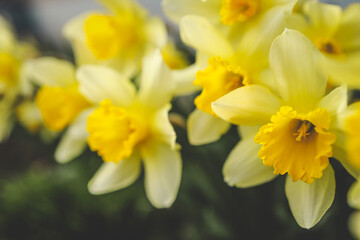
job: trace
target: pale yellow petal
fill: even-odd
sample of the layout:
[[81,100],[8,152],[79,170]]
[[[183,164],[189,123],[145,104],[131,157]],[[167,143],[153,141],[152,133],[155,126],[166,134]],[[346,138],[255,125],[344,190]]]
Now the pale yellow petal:
[[335,179],[334,172],[330,164],[329,167],[325,170],[322,178],[315,180],[312,184],[308,184],[302,181],[292,182],[290,175],[286,178],[285,191],[289,202],[290,208],[295,219],[300,226],[304,228],[308,229],[312,227],[318,223],[326,212],[330,207],[334,199],[335,193]]
[[201,110],[195,109],[189,116],[187,124],[187,130],[189,141],[192,145],[200,145],[209,143],[217,141],[221,136],[227,132],[230,127],[230,124],[219,118],[217,118],[210,114],[202,112]]
[[179,152],[172,149],[169,145],[162,143],[158,143],[152,142],[141,149],[141,154],[143,159],[145,172],[145,188],[147,196],[154,207],[159,208],[167,208],[172,205],[176,198],[180,184],[182,168],[181,157]]
[[357,182],[354,182],[349,190],[347,197],[349,206],[353,208],[358,209],[360,210],[360,182],[356,181]]
[[351,53],[347,54],[346,53],[343,57],[339,58],[328,56],[326,58],[326,67],[329,73],[329,78],[330,76],[329,82],[334,85],[338,85],[345,84],[351,88],[355,88],[360,89],[360,51]]
[[360,50],[360,13],[359,15],[360,9],[360,3],[352,3],[347,7],[343,13],[343,14],[340,25],[337,32],[336,31],[335,38],[336,40],[341,46],[344,51],[347,52],[355,50]]
[[173,70],[172,73],[173,78],[176,84],[175,93],[177,95],[184,95],[192,93],[201,89],[200,88],[199,86],[193,84],[195,77],[196,74],[200,69],[197,63],[183,69],[177,70]]
[[29,60],[24,68],[26,78],[38,85],[41,86],[45,85],[50,86],[58,86],[65,87],[76,83],[75,76],[75,68],[72,63],[52,57],[42,57],[37,59]]
[[170,70],[163,60],[162,56],[159,49],[157,49],[144,57],[142,66],[143,66],[140,83],[139,96],[140,101],[145,105],[148,105],[157,108],[161,107],[170,102],[171,99],[174,93],[175,83],[172,78],[171,72]]
[[247,69],[260,69],[265,67],[268,65],[269,51],[271,45],[274,39],[284,31],[286,22],[286,14],[284,9],[280,7],[277,7],[270,10],[263,16],[256,21],[251,23],[248,29],[242,37],[240,42],[236,50],[238,55],[242,60],[243,64],[247,66]]
[[316,34],[324,38],[331,38],[337,30],[342,16],[342,10],[340,6],[331,4],[327,4],[315,1],[312,1],[305,3],[303,9],[304,9],[304,13],[309,19],[313,27],[312,28]]
[[153,137],[155,140],[167,143],[173,149],[177,148],[176,147],[176,134],[172,125],[170,122],[169,117],[169,110],[171,109],[171,105],[169,104],[157,111],[153,119],[152,125],[153,129]]
[[234,53],[232,47],[226,38],[206,19],[198,16],[193,15],[189,15],[182,18],[180,24],[180,34],[182,39],[185,43],[199,51],[204,53],[210,56],[219,56],[225,58],[230,56]]
[[62,137],[56,149],[55,154],[55,160],[59,163],[63,164],[68,162],[72,160],[76,157],[80,155],[85,149],[87,145],[87,141],[88,133],[86,130],[86,120],[88,116],[94,109],[89,109],[80,113],[77,117],[71,124],[66,131]]
[[216,101],[212,104],[212,108],[215,113],[222,118],[232,123],[242,125],[260,125],[265,124],[269,122],[272,115],[276,113],[281,107],[281,103],[279,99],[274,95],[266,88],[262,86],[258,85],[249,85],[237,89],[227,94]]
[[346,109],[348,100],[347,95],[347,88],[346,86],[342,86],[335,89],[321,99],[318,106],[321,108],[324,108],[328,110],[328,112],[334,115],[343,111]]
[[360,211],[358,211],[350,215],[349,221],[348,226],[349,224],[349,229],[352,234],[355,238],[359,240],[360,238],[360,227],[359,229],[360,223]]
[[159,48],[163,47],[166,43],[167,39],[167,34],[166,27],[163,21],[158,17],[153,17],[148,20],[146,25],[145,26],[145,32],[147,41],[150,43],[155,47],[159,47]]
[[98,195],[113,192],[129,186],[138,178],[141,169],[139,156],[136,154],[132,154],[129,158],[121,160],[117,163],[111,162],[103,163],[102,165],[91,179],[88,184],[88,189],[91,194]]
[[79,89],[80,91],[86,98],[94,103],[100,103],[102,100],[109,99],[117,106],[125,106],[129,105],[133,102],[135,95],[135,88],[128,78],[126,78],[119,73],[112,69],[104,66],[86,65],[87,66],[80,67],[77,71],[77,78],[80,84]]
[[238,143],[231,152],[226,161],[224,165],[223,170],[224,179],[227,184],[231,186],[235,186],[241,188],[252,187],[270,181],[278,175],[273,174],[273,168],[264,165],[260,159],[257,154],[261,147],[262,146],[254,142],[255,133],[252,137],[248,136]]
[[204,17],[212,21],[217,22],[220,18],[219,12],[221,6],[221,2],[217,0],[181,0],[183,1],[175,0],[163,0],[162,5],[164,12],[170,19],[178,23],[183,16],[190,15],[196,15]]
[[273,43],[270,52],[270,66],[274,73],[275,77],[275,84],[281,96],[287,104],[293,107],[300,112],[306,112],[312,110],[319,100],[324,95],[328,78],[323,66],[324,62],[324,58],[317,48],[309,39],[299,32],[292,30],[286,29],[283,34],[276,38]]

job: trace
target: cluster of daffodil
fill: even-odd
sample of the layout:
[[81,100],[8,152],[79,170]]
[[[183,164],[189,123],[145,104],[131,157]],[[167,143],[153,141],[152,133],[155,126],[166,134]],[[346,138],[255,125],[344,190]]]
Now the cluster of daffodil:
[[33,58],[38,54],[36,49],[31,41],[27,42],[18,40],[14,30],[9,22],[0,16],[0,116],[0,142],[4,141],[9,137],[15,121],[19,122],[31,132],[40,132],[44,139],[45,140],[52,138],[52,134],[43,127],[40,113],[36,105],[33,101],[34,88],[26,79],[26,60]]
[[360,120],[360,106],[356,103],[348,106],[348,89],[360,88],[360,4],[351,4],[344,10],[339,6],[321,3],[317,1],[275,0],[217,0],[197,1],[163,0],[163,6],[166,14],[173,20],[179,23],[181,37],[184,42],[198,51],[196,64],[198,71],[194,77],[194,84],[202,89],[201,93],[195,100],[196,110],[189,116],[188,123],[189,142],[196,145],[217,141],[229,128],[230,123],[238,125],[241,140],[230,153],[223,167],[224,180],[230,185],[242,188],[254,186],[270,181],[278,175],[287,174],[285,190],[291,210],[300,227],[310,228],[318,222],[332,204],[335,193],[335,175],[328,159],[332,157],[341,162],[346,169],[357,179],[360,175],[360,142],[359,138]]
[[[224,180],[230,186],[242,188],[255,186],[270,181],[278,175],[287,175],[285,191],[292,212],[298,224],[305,229],[316,225],[332,204],[335,194],[335,176],[330,161],[338,160],[351,175],[360,180],[360,103],[348,104],[348,91],[360,88],[360,4],[351,4],[344,11],[341,7],[309,0],[163,0],[163,8],[168,17],[179,24],[181,40],[196,50],[196,62],[190,66],[182,53],[176,50],[174,43],[168,38],[165,26],[161,19],[151,16],[133,0],[99,0],[106,9],[102,12],[88,12],[69,21],[64,28],[64,36],[71,42],[76,64],[52,57],[42,57],[26,61],[23,75],[18,72],[20,61],[11,49],[20,50],[4,23],[0,22],[0,29],[10,36],[0,38],[1,89],[14,87],[14,79],[22,75],[27,86],[37,86],[34,111],[40,111],[43,124],[52,132],[64,132],[55,152],[55,159],[61,163],[69,162],[81,154],[87,146],[101,157],[104,163],[89,182],[88,189],[93,194],[103,194],[127,187],[139,177],[142,163],[145,171],[145,189],[150,202],[157,208],[171,207],[176,198],[181,179],[182,161],[174,130],[169,120],[170,101],[176,96],[201,91],[194,101],[196,108],[189,116],[187,127],[190,144],[199,145],[214,142],[227,132],[232,124],[237,124],[241,140],[230,153],[223,167]],[[359,183],[349,192],[349,204],[359,209]],[[359,213],[355,213],[350,222],[352,226],[359,226]],[[36,117],[29,125],[40,124]],[[9,101],[14,101],[9,89]]]

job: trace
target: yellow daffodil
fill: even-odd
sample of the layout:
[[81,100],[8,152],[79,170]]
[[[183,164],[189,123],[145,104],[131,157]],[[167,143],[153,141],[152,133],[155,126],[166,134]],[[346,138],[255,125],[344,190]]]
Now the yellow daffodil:
[[86,140],[88,136],[86,129],[86,118],[92,110],[93,105],[90,100],[86,99],[79,90],[79,84],[76,78],[76,71],[75,66],[69,62],[51,57],[43,57],[26,62],[26,77],[30,79],[34,83],[40,87],[35,97],[35,101],[38,109],[41,114],[42,120],[47,128],[52,131],[60,132],[66,129],[55,152],[55,159],[60,163],[65,163],[73,159],[80,154],[81,154],[87,145]]
[[339,117],[339,121],[338,128],[341,133],[341,137],[338,144],[342,147],[338,150],[340,150],[342,155],[346,156],[346,163],[351,171],[349,172],[356,178],[360,176],[360,158],[359,154],[360,144],[360,139],[359,135],[360,127],[360,102],[355,102],[348,107]]
[[162,4],[164,11],[170,19],[179,23],[181,18],[187,15],[197,15],[206,18],[213,23],[217,25],[232,26],[239,26],[243,27],[253,22],[258,20],[268,11],[275,7],[279,7],[279,6],[288,8],[288,11],[291,11],[296,1],[292,0],[279,1],[275,0],[163,0]]
[[118,190],[126,187],[133,183],[139,176],[141,168],[141,159],[144,165],[145,173],[145,187],[146,193],[151,203],[158,208],[170,207],[176,198],[181,178],[181,158],[175,141],[176,135],[169,121],[168,114],[170,107],[169,103],[173,95],[175,84],[172,80],[171,72],[163,61],[160,51],[158,50],[144,58],[139,90],[136,94],[136,89],[129,79],[108,67],[91,65],[80,67],[77,76],[80,82],[81,92],[97,106],[87,119],[88,143],[92,151],[96,151],[105,162],[90,181],[88,185],[89,191],[93,194],[102,194]]
[[340,6],[322,3],[315,1],[304,2],[302,9],[302,16],[295,15],[289,20],[291,28],[301,31],[304,34],[313,42],[326,58],[326,68],[329,73],[329,85],[336,86],[343,84],[347,84],[350,88],[360,88],[360,33],[359,29],[360,21],[360,3],[355,3],[351,4],[343,11]]
[[217,117],[211,108],[211,103],[233,90],[248,85],[257,83],[271,85],[271,78],[263,76],[269,76],[268,53],[273,39],[280,34],[285,28],[285,20],[288,14],[283,8],[278,7],[270,10],[264,14],[262,18],[252,22],[252,28],[247,29],[236,43],[216,29],[206,18],[198,16],[189,15],[182,18],[180,25],[180,31],[182,39],[185,43],[194,48],[198,51],[199,58],[196,64],[199,70],[196,74],[194,84],[203,89],[202,92],[195,100],[196,110],[190,114],[188,121],[188,134],[190,143],[196,145],[208,143],[218,140],[229,128],[230,124]]
[[140,63],[142,58],[146,52],[156,47],[161,47],[165,45],[166,41],[166,30],[163,22],[158,17],[149,17],[145,10],[133,0],[99,0],[107,8],[108,12],[92,12],[83,14],[69,21],[64,28],[64,34],[71,42],[77,62],[79,66],[85,64],[100,64],[109,66],[124,74],[129,77],[133,77],[140,67]]
[[233,149],[225,163],[223,171],[225,181],[231,186],[246,187],[257,185],[270,180],[278,174],[288,174],[285,189],[292,213],[300,226],[306,228],[310,228],[318,222],[333,202],[335,191],[335,179],[334,172],[329,162],[330,156],[341,157],[341,155],[335,156],[333,149],[337,144],[338,131],[336,127],[338,114],[346,109],[347,99],[347,92],[345,87],[339,87],[324,97],[328,78],[323,66],[324,62],[323,56],[310,40],[300,33],[294,30],[285,30],[283,34],[275,39],[270,49],[269,62],[274,75],[274,92],[264,86],[258,85],[251,85],[238,88],[219,99],[212,104],[213,111],[222,118],[235,124],[246,125],[241,127],[243,140]]
[[24,96],[31,95],[32,90],[27,82],[23,79],[23,64],[25,60],[31,58],[37,53],[34,47],[28,43],[18,41],[15,36],[10,24],[2,17],[0,15],[0,93],[1,97],[0,104],[0,112],[1,116],[0,125],[0,142],[7,138],[11,131],[13,123],[15,119],[15,114],[14,110],[19,99],[19,96]]
[[349,206],[357,210],[357,211],[351,214],[349,220],[349,229],[355,239],[360,239],[360,227],[359,229],[360,223],[360,182],[356,181],[351,187],[348,193],[348,202]]

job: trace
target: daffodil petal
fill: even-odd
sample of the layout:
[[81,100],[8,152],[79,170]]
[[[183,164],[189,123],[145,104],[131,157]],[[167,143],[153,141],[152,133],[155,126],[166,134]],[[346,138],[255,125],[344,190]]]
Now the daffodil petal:
[[79,82],[80,83],[79,88],[80,92],[89,100],[94,103],[98,104],[105,99],[110,99],[115,105],[120,106],[125,106],[129,105],[133,102],[135,95],[135,88],[130,81],[130,80],[124,77],[114,70],[104,66],[97,66],[87,65],[79,68],[76,75]]
[[260,159],[257,154],[261,147],[261,145],[255,143],[253,139],[255,135],[253,137],[249,137],[239,142],[234,148],[231,152],[226,161],[223,168],[223,173],[225,182],[229,185],[238,187],[243,188],[255,186],[269,181],[276,177],[278,175],[273,174],[273,168],[264,165]]
[[180,34],[182,39],[185,43],[199,51],[204,53],[210,56],[219,56],[223,58],[230,57],[233,53],[232,47],[225,37],[206,19],[202,17],[193,15],[189,15],[182,18],[180,24]]
[[223,134],[227,132],[230,127],[230,124],[219,118],[217,118],[210,114],[200,111],[202,110],[195,109],[189,116],[187,126],[189,142],[193,145],[200,145],[209,143],[217,141]]
[[176,0],[162,0],[162,6],[165,13],[170,19],[178,23],[183,16],[188,15],[196,15],[204,17],[210,19],[214,20],[214,23],[220,19],[219,10],[221,6],[220,1],[214,0],[209,0],[205,1],[201,0],[184,0],[180,1]]
[[321,108],[325,108],[326,109],[332,114],[336,114],[341,112],[345,110],[347,106],[347,100],[348,102],[347,95],[347,88],[346,86],[342,86],[335,89],[321,99],[318,106]]
[[154,139],[159,141],[159,140],[166,143],[171,146],[172,150],[176,148],[176,134],[172,125],[169,120],[169,115],[168,113],[171,107],[170,103],[157,112],[154,117],[153,123],[154,131]]
[[318,34],[325,38],[332,37],[335,32],[338,28],[341,18],[342,14],[342,10],[340,6],[329,4],[322,3],[315,1],[311,1],[304,4],[303,9],[305,15],[309,18],[311,23],[314,27]]
[[242,125],[261,125],[265,124],[269,122],[272,115],[274,114],[280,109],[281,105],[280,100],[274,95],[266,88],[262,86],[258,85],[251,85],[247,86],[241,87],[227,94],[216,101],[212,104],[212,108],[215,113],[222,118],[232,123]]
[[89,109],[80,113],[77,118],[73,121],[64,134],[61,139],[56,149],[55,154],[55,158],[57,162],[63,164],[68,162],[72,160],[83,152],[87,145],[86,141],[88,136],[88,132],[86,130],[86,120],[88,116],[94,109]]
[[157,142],[159,143],[152,142],[141,150],[141,154],[143,159],[145,172],[145,188],[149,201],[157,208],[167,208],[171,206],[175,200],[177,195],[180,184],[182,163],[181,162],[180,152],[172,150],[170,146],[164,143]]
[[281,96],[285,101],[289,105],[296,109],[297,111],[304,112],[312,110],[319,100],[324,95],[328,78],[323,66],[324,62],[324,57],[310,40],[302,34],[294,30],[286,29],[283,34],[276,38],[273,43],[270,50],[270,66],[274,73],[275,77],[275,84]]
[[359,209],[360,211],[360,182],[356,181],[356,182],[352,184],[351,188],[349,190],[347,197],[349,206],[353,208]]
[[75,76],[75,68],[70,62],[63,60],[57,59],[53,57],[41,57],[41,58],[30,60],[26,63],[25,69],[27,78],[31,81],[40,86],[46,85],[51,86],[58,86],[65,87],[76,83]]
[[177,70],[172,70],[173,78],[176,84],[175,93],[177,95],[183,95],[192,93],[198,90],[200,90],[200,87],[193,84],[195,77],[196,73],[200,70],[197,64],[193,64],[183,69]]
[[289,175],[286,180],[285,189],[286,195],[288,199],[290,207],[295,219],[300,226],[304,228],[308,229],[312,227],[318,223],[326,212],[330,207],[334,199],[335,193],[335,179],[334,172],[330,164],[329,167],[325,170],[322,178],[315,180],[312,184],[308,184],[302,181],[292,182],[291,178]]
[[360,3],[352,3],[347,7],[343,13],[342,19],[339,27],[337,33],[336,31],[335,37],[336,41],[341,45],[344,51],[347,51],[360,50],[360,28],[358,27],[360,24],[360,14],[359,16],[360,8]]
[[165,45],[167,40],[167,34],[166,27],[164,23],[161,19],[157,17],[153,17],[148,20],[146,25],[145,28],[145,33],[148,40],[151,43],[156,47],[161,47]]
[[140,157],[136,154],[132,154],[129,158],[121,160],[117,163],[111,162],[103,163],[101,166],[89,182],[88,185],[88,189],[91,194],[97,195],[109,193],[126,187],[132,184],[138,177],[140,173],[141,168],[140,161]]
[[239,134],[241,137],[241,139],[245,139],[250,138],[254,139],[255,135],[258,133],[261,126],[250,126],[240,125],[242,126],[238,126],[238,130]]
[[356,239],[360,239],[360,227],[359,229],[360,223],[360,211],[358,211],[350,215],[349,222],[349,229],[350,231]]
[[330,82],[337,85],[346,84],[351,88],[360,88],[360,83],[359,79],[360,73],[360,51],[355,52],[344,55],[344,58],[339,59],[337,58],[327,57],[326,66],[329,73],[330,78]]
[[149,105],[157,108],[163,106],[169,102],[172,98],[175,86],[175,83],[172,78],[171,72],[163,60],[160,50],[157,49],[144,57],[143,64],[139,94],[139,98],[141,102],[145,105]]
[[275,38],[283,32],[285,28],[285,24],[286,14],[284,9],[279,6],[268,11],[264,16],[260,18],[255,22],[251,26],[245,33],[240,42],[237,48],[237,53],[241,56],[242,60],[250,69],[263,68],[268,64],[268,60],[269,50],[272,43]]

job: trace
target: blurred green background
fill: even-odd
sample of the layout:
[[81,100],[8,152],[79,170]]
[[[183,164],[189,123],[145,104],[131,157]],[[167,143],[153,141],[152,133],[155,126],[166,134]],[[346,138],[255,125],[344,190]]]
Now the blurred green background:
[[[334,203],[320,223],[310,230],[305,230],[299,227],[291,214],[284,191],[284,177],[280,176],[273,181],[258,187],[246,189],[229,188],[223,180],[221,170],[227,155],[239,139],[235,126],[219,142],[199,147],[189,146],[185,129],[175,126],[179,142],[182,146],[183,174],[178,198],[170,209],[156,209],[150,204],[145,195],[142,176],[131,186],[123,190],[101,196],[93,196],[89,194],[86,187],[89,180],[101,164],[101,159],[88,150],[77,159],[67,165],[60,165],[54,162],[53,154],[57,141],[45,145],[38,136],[31,134],[17,124],[10,138],[0,146],[0,240],[11,239],[154,239],[264,239],[324,239],[328,240],[343,239],[352,239],[347,228],[347,222],[349,215],[353,210],[347,206],[346,198],[347,190],[354,180],[336,161],[332,160],[336,175],[337,189]],[[48,55],[62,56],[71,59],[71,54],[68,46],[52,41],[37,24],[29,1],[0,1],[0,12],[13,22],[20,36],[35,38],[41,51]],[[174,111],[185,117],[192,111],[193,95],[173,100]]]

